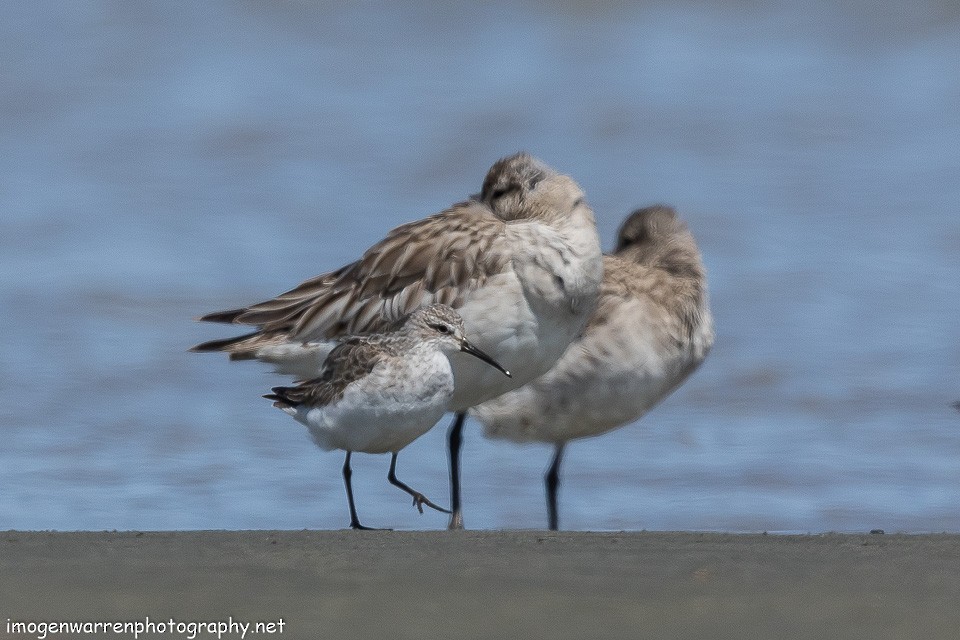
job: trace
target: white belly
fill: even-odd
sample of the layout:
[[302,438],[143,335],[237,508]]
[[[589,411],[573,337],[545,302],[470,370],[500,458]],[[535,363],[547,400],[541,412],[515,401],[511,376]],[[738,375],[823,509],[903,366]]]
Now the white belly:
[[397,372],[379,366],[365,378],[348,386],[341,398],[329,406],[312,408],[303,406],[285,410],[306,426],[315,443],[325,450],[337,449],[368,453],[397,452],[433,427],[445,412],[453,391],[453,381],[449,361],[442,353],[437,352],[434,361],[424,364],[415,377],[411,371],[407,371],[398,379]]
[[603,265],[592,217],[589,226],[566,235],[546,231],[537,225],[517,225],[511,229],[514,257],[511,270],[489,280],[485,287],[472,293],[464,305],[457,310],[463,316],[468,337],[511,372],[511,378],[482,363],[462,354],[452,357],[456,389],[450,408],[454,411],[462,411],[519,387],[547,372],[581,331],[594,310],[603,274]]
[[537,309],[530,302],[528,295],[512,271],[490,279],[486,287],[475,292],[458,311],[464,319],[468,339],[511,372],[510,377],[472,356],[460,353],[451,356],[456,389],[450,406],[451,411],[461,411],[518,387],[546,372],[562,354],[585,322],[587,314],[575,314],[569,310]]

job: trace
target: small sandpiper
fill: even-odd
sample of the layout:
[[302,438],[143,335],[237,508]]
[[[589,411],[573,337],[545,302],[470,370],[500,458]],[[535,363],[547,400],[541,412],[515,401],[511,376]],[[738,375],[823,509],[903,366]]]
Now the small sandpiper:
[[395,475],[398,452],[428,430],[443,416],[454,393],[454,377],[448,356],[459,351],[476,357],[509,377],[510,373],[488,355],[466,340],[463,320],[457,312],[444,304],[435,304],[417,310],[391,332],[347,337],[329,353],[318,377],[291,387],[276,387],[265,397],[275,401],[274,405],[306,425],[315,443],[325,450],[346,450],[343,474],[348,499],[352,529],[368,529],[359,522],[352,493],[350,459],[353,452],[392,453],[388,481],[413,496],[413,504],[423,513],[423,505],[450,514],[398,479]]
[[583,328],[595,306],[602,278],[602,256],[593,213],[577,183],[528,154],[520,153],[499,160],[488,171],[479,194],[440,213],[393,229],[354,263],[312,278],[276,298],[242,308],[205,315],[200,320],[254,326],[250,334],[198,344],[193,351],[225,351],[234,359],[256,359],[274,364],[278,372],[306,379],[316,376],[325,357],[343,335],[378,332],[419,307],[435,303],[449,304],[463,317],[473,342],[514,373],[511,380],[474,360],[454,353],[455,391],[448,409],[458,414],[449,434],[452,510],[450,528],[463,528],[460,507],[459,451],[466,409],[520,386],[547,372]]
[[567,441],[598,435],[637,420],[678,386],[701,364],[713,344],[714,334],[707,292],[705,271],[695,239],[671,207],[654,206],[632,212],[621,227],[615,253],[604,257],[604,276],[599,303],[582,336],[570,345],[565,354],[549,372],[523,387],[473,408],[473,414],[483,423],[487,437],[523,442],[546,442],[556,446],[553,460],[545,477],[549,526],[558,529],[557,497],[560,466]]

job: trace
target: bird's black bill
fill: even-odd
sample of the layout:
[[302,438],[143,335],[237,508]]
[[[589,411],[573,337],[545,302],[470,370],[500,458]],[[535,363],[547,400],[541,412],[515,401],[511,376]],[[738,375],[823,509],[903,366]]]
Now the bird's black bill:
[[512,377],[511,373],[503,367],[490,356],[465,340],[461,344],[461,351],[470,354],[487,363],[502,372],[508,377]]

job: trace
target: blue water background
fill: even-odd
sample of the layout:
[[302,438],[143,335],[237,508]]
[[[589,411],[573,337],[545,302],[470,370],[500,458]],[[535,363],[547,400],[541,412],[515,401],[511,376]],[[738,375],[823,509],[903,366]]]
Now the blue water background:
[[[594,207],[605,247],[630,209],[659,201],[677,206],[698,238],[708,267],[718,335],[711,357],[686,385],[637,424],[568,448],[561,499],[562,524],[573,529],[683,529],[749,531],[960,531],[960,384],[960,6],[954,2],[644,3],[399,3],[111,2],[5,2],[0,19],[0,529],[337,528],[347,523],[339,456],[315,449],[302,427],[259,397],[279,380],[264,366],[185,352],[199,340],[229,335],[231,328],[194,324],[195,315],[263,299],[353,259],[395,225],[428,215],[477,191],[487,167],[500,156],[526,149],[579,180]],[[485,440],[471,423],[464,451],[466,524],[477,529],[545,526],[541,478],[551,451]],[[366,524],[404,528],[443,528],[442,514],[419,515],[385,479],[388,457],[354,456],[358,505]],[[417,441],[401,457],[401,477],[440,502],[447,502],[444,425]]]

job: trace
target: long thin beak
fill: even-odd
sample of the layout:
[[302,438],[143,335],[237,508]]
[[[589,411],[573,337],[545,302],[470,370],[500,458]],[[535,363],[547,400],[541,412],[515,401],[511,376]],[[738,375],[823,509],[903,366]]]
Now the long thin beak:
[[487,363],[502,372],[508,377],[512,377],[511,373],[503,367],[490,356],[470,343],[465,338],[461,342],[461,351],[470,354]]

